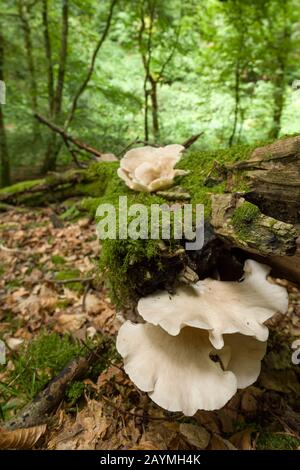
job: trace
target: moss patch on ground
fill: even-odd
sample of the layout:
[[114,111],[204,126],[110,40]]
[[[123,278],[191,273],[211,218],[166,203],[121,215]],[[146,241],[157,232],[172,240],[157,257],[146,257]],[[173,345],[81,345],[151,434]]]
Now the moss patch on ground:
[[300,444],[300,440],[292,436],[285,433],[263,432],[261,432],[257,441],[257,450],[296,450]]
[[[79,270],[77,269],[67,268],[63,270],[55,273],[54,279],[57,281],[67,281],[71,280],[75,278],[80,278],[81,274]],[[79,291],[83,289],[82,283],[78,282],[74,281],[76,282],[68,282],[67,284],[69,288],[74,290]]]
[[[49,333],[45,330],[39,333],[32,341],[26,344],[17,352],[11,352],[10,360],[12,365],[9,371],[0,382],[0,420],[10,419],[12,415],[30,401],[34,399],[38,393],[46,387],[50,380],[57,376],[71,360],[81,356],[85,356],[89,354],[91,350],[103,343],[103,350],[101,357],[91,369],[87,377],[95,380],[98,376],[108,365],[108,363],[116,357],[116,353],[114,343],[104,337],[98,338],[96,343],[89,340],[87,344],[89,349],[78,341],[68,334],[61,335],[54,332]],[[83,383],[79,381],[70,383],[66,393],[67,401],[73,404],[81,397],[84,387]],[[6,365],[0,365],[0,373],[4,373],[7,367]]]

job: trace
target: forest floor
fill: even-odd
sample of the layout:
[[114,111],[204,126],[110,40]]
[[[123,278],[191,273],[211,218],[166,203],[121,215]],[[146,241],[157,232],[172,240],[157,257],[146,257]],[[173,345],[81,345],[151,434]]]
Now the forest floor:
[[[48,381],[59,373],[70,359],[93,348],[105,337],[110,338],[113,345],[120,322],[106,289],[96,273],[100,249],[93,222],[86,217],[70,221],[66,215],[73,215],[71,210],[64,211],[61,206],[41,209],[14,209],[0,214],[0,338],[5,342],[7,351],[6,363],[0,367],[0,419],[8,420],[45,387]],[[138,390],[122,370],[122,362],[112,346],[99,363],[85,378],[70,385],[60,406],[48,421],[47,428],[34,448],[41,449],[231,449],[300,449],[300,402],[299,367],[292,364],[292,341],[300,335],[300,287],[284,280],[274,280],[288,287],[290,298],[289,314],[272,319],[269,349],[258,382],[244,390],[239,391],[222,410],[211,412],[200,411],[192,418],[185,417],[180,413],[169,413],[154,404],[145,393]]]

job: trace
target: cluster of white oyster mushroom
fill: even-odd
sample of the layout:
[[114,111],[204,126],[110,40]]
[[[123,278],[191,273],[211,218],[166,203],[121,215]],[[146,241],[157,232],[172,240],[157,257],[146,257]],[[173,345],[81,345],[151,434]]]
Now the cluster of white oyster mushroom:
[[185,175],[189,172],[184,170],[174,169],[174,167],[179,160],[184,149],[183,145],[174,144],[156,148],[149,146],[131,149],[124,156],[121,161],[118,171],[118,175],[126,184],[130,188],[136,191],[151,192],[170,187],[173,183],[175,177]]
[[[169,411],[181,411],[188,416],[193,415],[198,409],[211,410],[222,408],[238,389],[247,387],[256,381],[260,373],[261,361],[265,354],[268,328],[263,324],[277,312],[285,313],[288,307],[288,296],[285,288],[270,282],[267,278],[271,268],[248,258],[244,265],[244,278],[238,282],[220,281],[208,278],[200,281],[193,285],[181,285],[173,295],[166,291],[160,291],[139,300],[137,308],[145,323],[133,323],[127,320],[120,328],[117,339],[117,349],[123,358],[125,370],[133,382],[143,391],[147,392],[153,401]],[[158,173],[151,173],[150,169],[158,149],[151,150],[146,146],[146,163],[138,172],[138,153],[143,156],[143,149],[130,150],[127,155],[126,162],[122,164],[119,174],[131,188],[139,190],[162,187]],[[173,149],[177,159],[180,146],[167,146],[168,152]],[[154,177],[150,183],[150,174]]]

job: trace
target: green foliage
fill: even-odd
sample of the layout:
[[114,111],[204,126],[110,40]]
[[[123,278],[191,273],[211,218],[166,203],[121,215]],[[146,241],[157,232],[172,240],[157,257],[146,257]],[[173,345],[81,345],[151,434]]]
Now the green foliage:
[[70,404],[72,406],[80,399],[83,394],[85,388],[85,384],[82,382],[78,381],[74,381],[74,382],[70,384],[68,388],[67,387],[66,396],[67,400]]
[[235,229],[240,236],[243,236],[243,234],[247,234],[250,225],[254,223],[256,218],[260,215],[260,211],[258,207],[251,203],[245,201],[242,205],[235,210],[232,217],[232,223]]
[[300,440],[293,436],[283,433],[265,432],[261,432],[258,438],[257,443],[257,450],[296,450],[300,444]]
[[65,260],[62,256],[58,255],[53,255],[51,258],[52,263],[55,265],[61,265],[65,264]]
[[[14,357],[14,369],[11,371],[9,383],[14,385],[6,385],[2,381],[0,385],[1,393],[8,398],[11,396],[17,396],[26,402],[34,398],[38,392],[42,390],[50,380],[60,372],[71,359],[86,354],[86,349],[68,335],[61,335],[54,333],[41,332],[29,343],[21,348],[20,352]],[[3,365],[0,369],[4,369]]]
[[[66,281],[71,280],[75,278],[80,278],[81,274],[79,270],[77,269],[67,268],[63,270],[55,273],[54,279],[57,281]],[[76,291],[81,291],[83,288],[82,283],[74,281],[76,282],[68,282],[68,287]]]
[[[239,0],[195,2],[174,0],[167,2],[160,0],[132,1],[124,0],[115,7],[110,31],[99,52],[90,83],[80,98],[74,118],[69,129],[71,134],[103,151],[119,153],[131,141],[144,138],[145,72],[142,56],[148,53],[151,11],[154,7],[153,27],[151,33],[150,73],[157,82],[159,134],[159,143],[181,142],[194,133],[205,131],[195,148],[206,150],[225,146],[229,143],[251,143],[281,134],[299,132],[299,110],[300,94],[291,87],[293,80],[299,78],[298,0],[259,0],[249,1]],[[46,127],[38,124],[32,117],[32,75],[28,65],[28,53],[25,44],[18,2],[10,1],[2,5],[0,9],[5,48],[4,75],[7,79],[7,103],[3,108],[10,159],[14,169],[20,166],[17,176],[22,177],[22,165],[40,167],[51,133]],[[105,26],[110,4],[109,0],[102,1],[89,0],[83,4],[78,1],[72,3],[69,10],[69,31],[67,64],[63,94],[63,108],[55,124],[63,125],[75,94],[86,75],[95,46]],[[42,2],[24,2],[26,9],[31,38],[38,112],[49,117],[48,100],[48,73],[42,21]],[[61,51],[61,2],[49,2],[49,29],[55,80]],[[70,163],[71,157],[65,146],[60,145],[59,164]],[[150,102],[149,119],[153,110]],[[142,20],[145,27],[141,35]],[[79,159],[87,160],[79,154]]]
[[[91,368],[86,377],[96,380],[99,375],[108,365],[112,361],[118,358],[114,342],[109,338],[104,337],[98,338],[97,344],[89,340],[87,345],[89,349],[78,341],[68,334],[61,335],[54,332],[49,332],[42,330],[31,342],[24,344],[18,352],[12,352],[11,360],[13,365],[8,372],[5,370],[6,366],[0,364],[0,373],[5,372],[5,379],[0,381],[0,418],[6,419],[11,416],[11,412],[14,412],[36,397],[37,394],[46,387],[49,382],[61,372],[70,361],[79,357],[88,355],[90,350],[101,346],[101,355]],[[68,384],[66,392],[67,400],[72,407],[79,400],[83,393],[85,386],[83,382],[77,381]]]

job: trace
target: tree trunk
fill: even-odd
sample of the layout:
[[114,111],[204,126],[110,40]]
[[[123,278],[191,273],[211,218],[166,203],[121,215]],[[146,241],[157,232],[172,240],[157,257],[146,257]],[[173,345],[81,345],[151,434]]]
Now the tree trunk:
[[152,126],[154,142],[157,143],[159,142],[160,132],[159,127],[158,112],[158,108],[157,87],[157,81],[150,74],[149,80],[151,84],[151,92],[150,92],[152,111]]
[[[28,16],[28,12],[27,7],[23,0],[19,0],[18,9],[19,7],[19,15],[23,31],[24,42],[24,46],[26,54],[27,65],[29,76],[29,85],[31,106],[33,113],[36,113],[38,109],[38,92],[36,78],[35,66],[34,61],[32,39],[31,29]],[[33,136],[34,143],[40,139],[40,130],[38,124],[34,118],[32,122]]]
[[[62,0],[62,18],[61,41],[61,46],[56,88],[52,104],[50,107],[52,112],[54,122],[59,123],[62,107],[63,93],[67,58],[68,38],[68,25],[69,19],[68,0]],[[57,157],[61,148],[62,144],[55,135],[51,134],[49,138],[42,169],[43,172],[54,171],[56,166]],[[51,84],[51,76],[49,76],[49,68],[50,64],[48,61],[48,89]],[[46,50],[46,54],[49,54],[49,44],[46,40],[45,44]],[[51,61],[51,56],[47,58]],[[44,18],[45,16],[45,8],[44,10]],[[44,26],[44,32],[45,30],[45,24]]]
[[238,57],[237,59],[235,71],[235,85],[234,96],[235,100],[234,113],[234,119],[232,132],[230,136],[228,144],[230,148],[233,145],[237,129],[239,111],[240,101],[240,58]]
[[[0,102],[0,150],[1,172],[1,186],[6,186],[10,184],[10,165],[5,127],[4,121],[3,108]],[[0,80],[4,82],[4,39],[2,35],[1,28],[1,23],[0,26]]]
[[2,106],[0,103],[0,149],[1,171],[1,187],[6,186],[10,184],[10,166],[8,150],[7,146],[6,133],[4,123],[4,119],[2,111]]
[[284,104],[285,86],[285,80],[284,67],[282,63],[278,63],[278,69],[275,73],[275,77],[273,85],[274,86],[273,97],[274,102],[273,115],[273,120],[272,127],[268,136],[272,139],[278,139],[281,129],[281,121]]
[[42,18],[44,38],[45,52],[46,59],[47,65],[47,71],[48,93],[48,101],[49,115],[51,118],[53,114],[54,92],[54,79],[53,72],[52,55],[52,51],[50,35],[49,31],[48,10],[48,0],[43,0],[42,7]]

